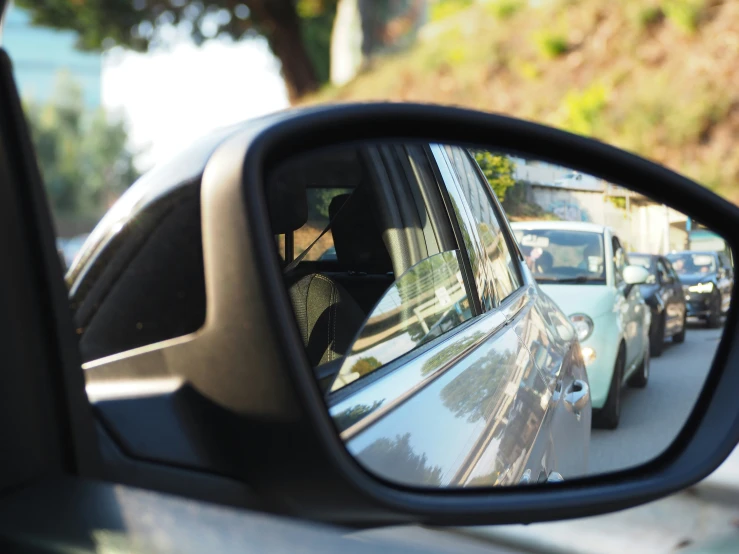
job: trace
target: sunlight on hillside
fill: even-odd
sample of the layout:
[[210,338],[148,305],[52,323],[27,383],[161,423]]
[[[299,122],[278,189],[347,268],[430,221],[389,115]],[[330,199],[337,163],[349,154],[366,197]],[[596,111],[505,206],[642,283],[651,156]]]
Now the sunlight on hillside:
[[375,59],[368,70],[342,88],[327,88],[307,100],[311,103],[364,100],[384,100],[433,102],[492,111],[557,126],[625,148],[684,173],[735,202],[739,201],[739,159],[733,148],[739,130],[739,2],[698,0],[645,1],[641,0],[556,0],[533,6],[518,0],[490,0],[473,2],[451,2],[455,6],[434,13],[414,49],[403,54]]

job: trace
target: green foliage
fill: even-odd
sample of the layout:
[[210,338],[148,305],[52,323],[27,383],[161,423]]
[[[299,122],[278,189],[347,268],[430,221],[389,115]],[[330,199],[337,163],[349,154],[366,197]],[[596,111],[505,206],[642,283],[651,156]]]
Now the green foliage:
[[236,40],[263,35],[276,57],[282,62],[287,88],[297,96],[313,90],[329,78],[330,39],[337,0],[245,0],[236,2],[229,0],[118,0],[87,2],[76,0],[17,0],[17,5],[30,13],[33,24],[59,29],[72,30],[78,34],[78,47],[83,50],[101,50],[115,44],[141,52],[168,42],[160,31],[165,28],[175,28],[190,35],[197,45],[220,36]]
[[[298,10],[302,23],[302,38],[309,56],[314,66],[317,80],[320,84],[327,83],[330,77],[330,55],[331,39],[338,0],[325,1],[321,0],[299,0],[298,5]],[[302,8],[306,3],[310,4],[310,9]]]
[[138,176],[133,160],[133,155],[127,148],[127,130],[123,122],[111,120],[102,108],[90,113],[84,111],[81,88],[68,74],[62,73],[58,77],[52,99],[47,104],[38,104],[29,100],[25,102],[25,108],[37,154],[39,164],[53,210],[56,214],[75,215],[98,215],[105,211],[109,203],[120,195]]
[[607,105],[608,97],[608,89],[602,84],[596,83],[581,91],[570,91],[564,96],[563,115],[559,123],[564,128],[575,133],[586,135],[594,135],[596,128]]
[[359,404],[345,410],[339,414],[334,419],[334,423],[340,432],[345,430],[381,406],[384,400],[374,401],[371,406]]
[[522,0],[494,0],[488,3],[488,8],[492,14],[496,19],[503,20],[508,19],[514,15],[520,10],[525,7],[525,2]]
[[646,5],[648,6],[639,7],[636,13],[636,19],[637,25],[641,28],[646,28],[658,22],[662,18],[663,14],[662,10],[659,6],[653,5]]
[[614,206],[620,209],[625,210],[626,208],[626,198],[624,197],[609,196],[608,199]]
[[500,201],[503,201],[507,190],[515,184],[513,177],[515,168],[515,164],[508,156],[500,154],[496,154],[489,151],[479,150],[473,150],[472,153],[475,159],[482,170],[492,189]]
[[542,30],[534,34],[534,41],[539,54],[548,59],[554,59],[563,55],[569,50],[569,44],[566,37],[558,33],[546,30]]
[[705,4],[705,0],[664,0],[662,10],[669,21],[676,27],[687,34],[692,35],[697,31]]
[[445,19],[467,8],[473,4],[473,0],[435,0],[430,7],[429,19],[432,21],[437,21]]

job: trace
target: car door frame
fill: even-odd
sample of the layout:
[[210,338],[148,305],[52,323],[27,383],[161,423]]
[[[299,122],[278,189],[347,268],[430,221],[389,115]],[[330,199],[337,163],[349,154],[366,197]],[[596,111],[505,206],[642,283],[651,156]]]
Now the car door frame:
[[[656,260],[658,280],[660,283],[660,290],[664,289],[668,290],[667,298],[664,302],[665,306],[664,308],[666,315],[665,331],[666,335],[662,337],[663,341],[667,337],[678,333],[683,323],[685,310],[683,292],[679,280],[671,269],[669,262],[664,256],[658,256]],[[659,269],[660,263],[671,281],[667,283],[663,283]],[[671,311],[677,305],[677,311],[674,315],[670,315]]]
[[[525,264],[524,258],[514,238],[512,229],[499,201],[489,188],[485,186],[487,181],[479,166],[470,153],[464,148],[465,155],[474,168],[479,186],[484,190],[489,201],[520,281],[520,287],[500,302],[496,289],[497,307],[506,317],[506,326],[515,329],[515,323],[528,317],[535,304],[539,291],[533,276]],[[467,231],[477,243],[476,249],[484,255],[485,245],[476,230],[475,219],[466,197],[462,192],[454,164],[443,145],[433,145],[431,152],[438,164],[444,160],[452,176],[451,182],[439,181],[439,187],[454,188],[449,193],[459,197],[461,203],[465,206]],[[536,362],[529,346],[521,335],[517,334],[519,344],[528,354],[535,369],[537,376],[551,396],[530,451],[530,456],[537,450],[536,446],[547,441],[550,431],[547,427],[553,420],[547,415],[554,407],[551,397],[555,394],[558,379],[546,375]],[[542,473],[545,479],[554,469],[550,463],[554,457],[549,444],[538,449],[542,454],[538,468],[533,466],[536,460],[527,459],[526,469],[531,471],[531,483],[541,482]],[[491,287],[495,290],[494,276],[490,275]]]
[[722,313],[728,312],[733,286],[733,269],[730,264],[729,257],[722,253],[717,254],[719,266],[724,272],[724,276],[718,280],[719,287],[721,295],[721,307]]

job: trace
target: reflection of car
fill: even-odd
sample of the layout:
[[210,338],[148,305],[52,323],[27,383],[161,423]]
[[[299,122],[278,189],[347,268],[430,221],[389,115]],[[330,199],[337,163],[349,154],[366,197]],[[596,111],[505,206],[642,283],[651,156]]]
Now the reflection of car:
[[[282,195],[275,201],[268,197],[274,234],[290,235],[305,224],[305,203],[313,187],[350,189],[332,197],[328,208],[335,259],[311,260],[308,255],[283,272],[296,318],[296,330],[328,402],[333,419],[348,447],[361,464],[387,480],[414,486],[490,486],[575,478],[586,474],[591,423],[588,379],[573,325],[536,284],[522,260],[503,213],[482,172],[466,149],[448,145],[383,145],[349,146],[286,164],[274,178],[280,185],[267,190]],[[206,303],[202,253],[187,250],[201,243],[199,179],[151,180],[145,175],[119,202],[129,210],[115,208],[95,231],[83,254],[68,275],[88,383],[93,388],[125,350],[131,360],[158,342],[195,333],[203,324]],[[103,401],[95,404],[102,416],[125,440],[138,430],[126,422],[126,414]],[[146,457],[148,442],[134,441],[135,455]],[[145,266],[145,279],[126,269]],[[341,180],[328,178],[341,162]],[[388,195],[372,194],[380,181]],[[163,211],[176,198],[177,211]],[[136,233],[125,233],[135,223]],[[176,311],[178,317],[161,318]]]
[[704,319],[709,328],[718,328],[721,324],[721,314],[728,312],[734,280],[733,268],[726,254],[708,251],[687,251],[685,252],[671,253],[667,257],[671,262],[682,283],[687,304],[688,316]]
[[606,428],[618,427],[621,407],[621,384],[627,381],[631,386],[645,387],[649,376],[649,328],[651,316],[637,285],[645,282],[649,274],[644,268],[628,265],[628,259],[617,236],[607,227],[590,223],[568,222],[513,223],[513,229],[536,279],[544,292],[553,298],[574,324],[581,342],[588,372],[595,423]]
[[677,343],[682,343],[685,339],[687,307],[681,283],[669,260],[663,256],[638,253],[629,253],[629,263],[642,266],[650,272],[646,283],[641,286],[642,295],[652,311],[652,319],[650,329],[650,339],[651,355],[655,357],[662,355],[665,340],[670,338]]

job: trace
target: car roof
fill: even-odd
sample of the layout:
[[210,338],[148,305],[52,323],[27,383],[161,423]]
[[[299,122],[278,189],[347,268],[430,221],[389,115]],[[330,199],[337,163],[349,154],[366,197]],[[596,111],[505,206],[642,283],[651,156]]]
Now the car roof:
[[606,229],[611,229],[603,225],[587,222],[563,221],[527,221],[525,222],[512,222],[510,226],[514,229],[521,229],[540,230],[545,229],[560,230],[583,231],[600,233],[604,233]]

